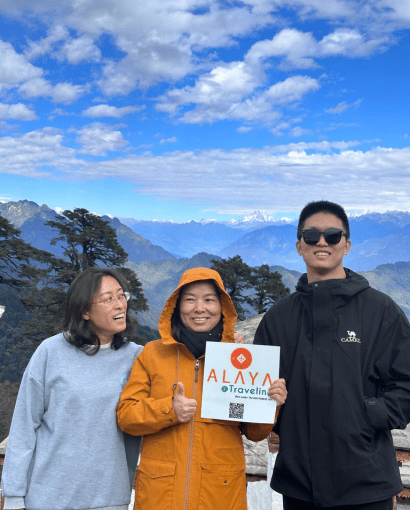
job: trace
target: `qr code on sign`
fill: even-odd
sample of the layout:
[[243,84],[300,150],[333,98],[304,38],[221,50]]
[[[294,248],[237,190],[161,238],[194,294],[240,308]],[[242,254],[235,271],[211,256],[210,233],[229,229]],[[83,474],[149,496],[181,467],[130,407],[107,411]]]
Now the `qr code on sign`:
[[243,419],[244,409],[244,404],[242,403],[230,403],[229,406],[229,418],[236,419]]

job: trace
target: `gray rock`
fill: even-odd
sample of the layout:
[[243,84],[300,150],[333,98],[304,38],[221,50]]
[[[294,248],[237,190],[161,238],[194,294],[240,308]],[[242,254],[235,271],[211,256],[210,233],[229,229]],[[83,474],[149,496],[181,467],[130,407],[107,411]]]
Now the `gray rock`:
[[256,330],[259,324],[262,319],[264,314],[261,314],[249,317],[245,321],[237,322],[234,330],[240,333],[245,337],[245,343],[252,344]]

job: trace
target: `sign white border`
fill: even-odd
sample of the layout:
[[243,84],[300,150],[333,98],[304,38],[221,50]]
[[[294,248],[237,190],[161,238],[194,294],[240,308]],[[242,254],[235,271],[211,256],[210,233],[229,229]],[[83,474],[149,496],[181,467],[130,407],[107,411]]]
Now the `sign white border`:
[[276,410],[276,401],[269,398],[267,392],[270,386],[279,376],[279,358],[280,348],[272,346],[218,342],[207,342],[206,347],[203,388],[201,416],[207,418],[256,423],[274,423]]

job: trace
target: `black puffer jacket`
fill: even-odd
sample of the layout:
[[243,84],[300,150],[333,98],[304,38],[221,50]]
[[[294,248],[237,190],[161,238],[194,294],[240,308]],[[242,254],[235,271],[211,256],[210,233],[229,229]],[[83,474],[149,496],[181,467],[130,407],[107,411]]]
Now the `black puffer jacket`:
[[277,492],[322,506],[332,506],[358,504],[384,500],[400,492],[402,487],[390,430],[405,428],[410,421],[410,326],[403,312],[388,296],[370,287],[366,279],[346,268],[347,279],[329,280],[307,283],[306,275],[301,276],[295,293],[275,303],[266,313],[256,332],[255,344],[281,345],[280,376],[287,381],[288,398],[281,410],[275,430],[280,435],[280,449],[274,469],[271,485]]

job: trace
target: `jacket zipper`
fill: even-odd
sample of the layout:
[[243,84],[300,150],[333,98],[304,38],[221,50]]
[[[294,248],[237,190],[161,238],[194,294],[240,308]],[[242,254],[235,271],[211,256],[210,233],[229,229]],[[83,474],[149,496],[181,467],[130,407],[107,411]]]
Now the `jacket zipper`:
[[[190,483],[190,478],[192,458],[193,441],[194,433],[194,415],[191,419],[189,427],[189,432],[188,455],[187,466],[185,487],[184,510],[188,510],[189,497]],[[196,359],[195,368],[194,383],[192,395],[192,399],[196,399],[196,394],[198,378],[199,366],[199,359]]]

